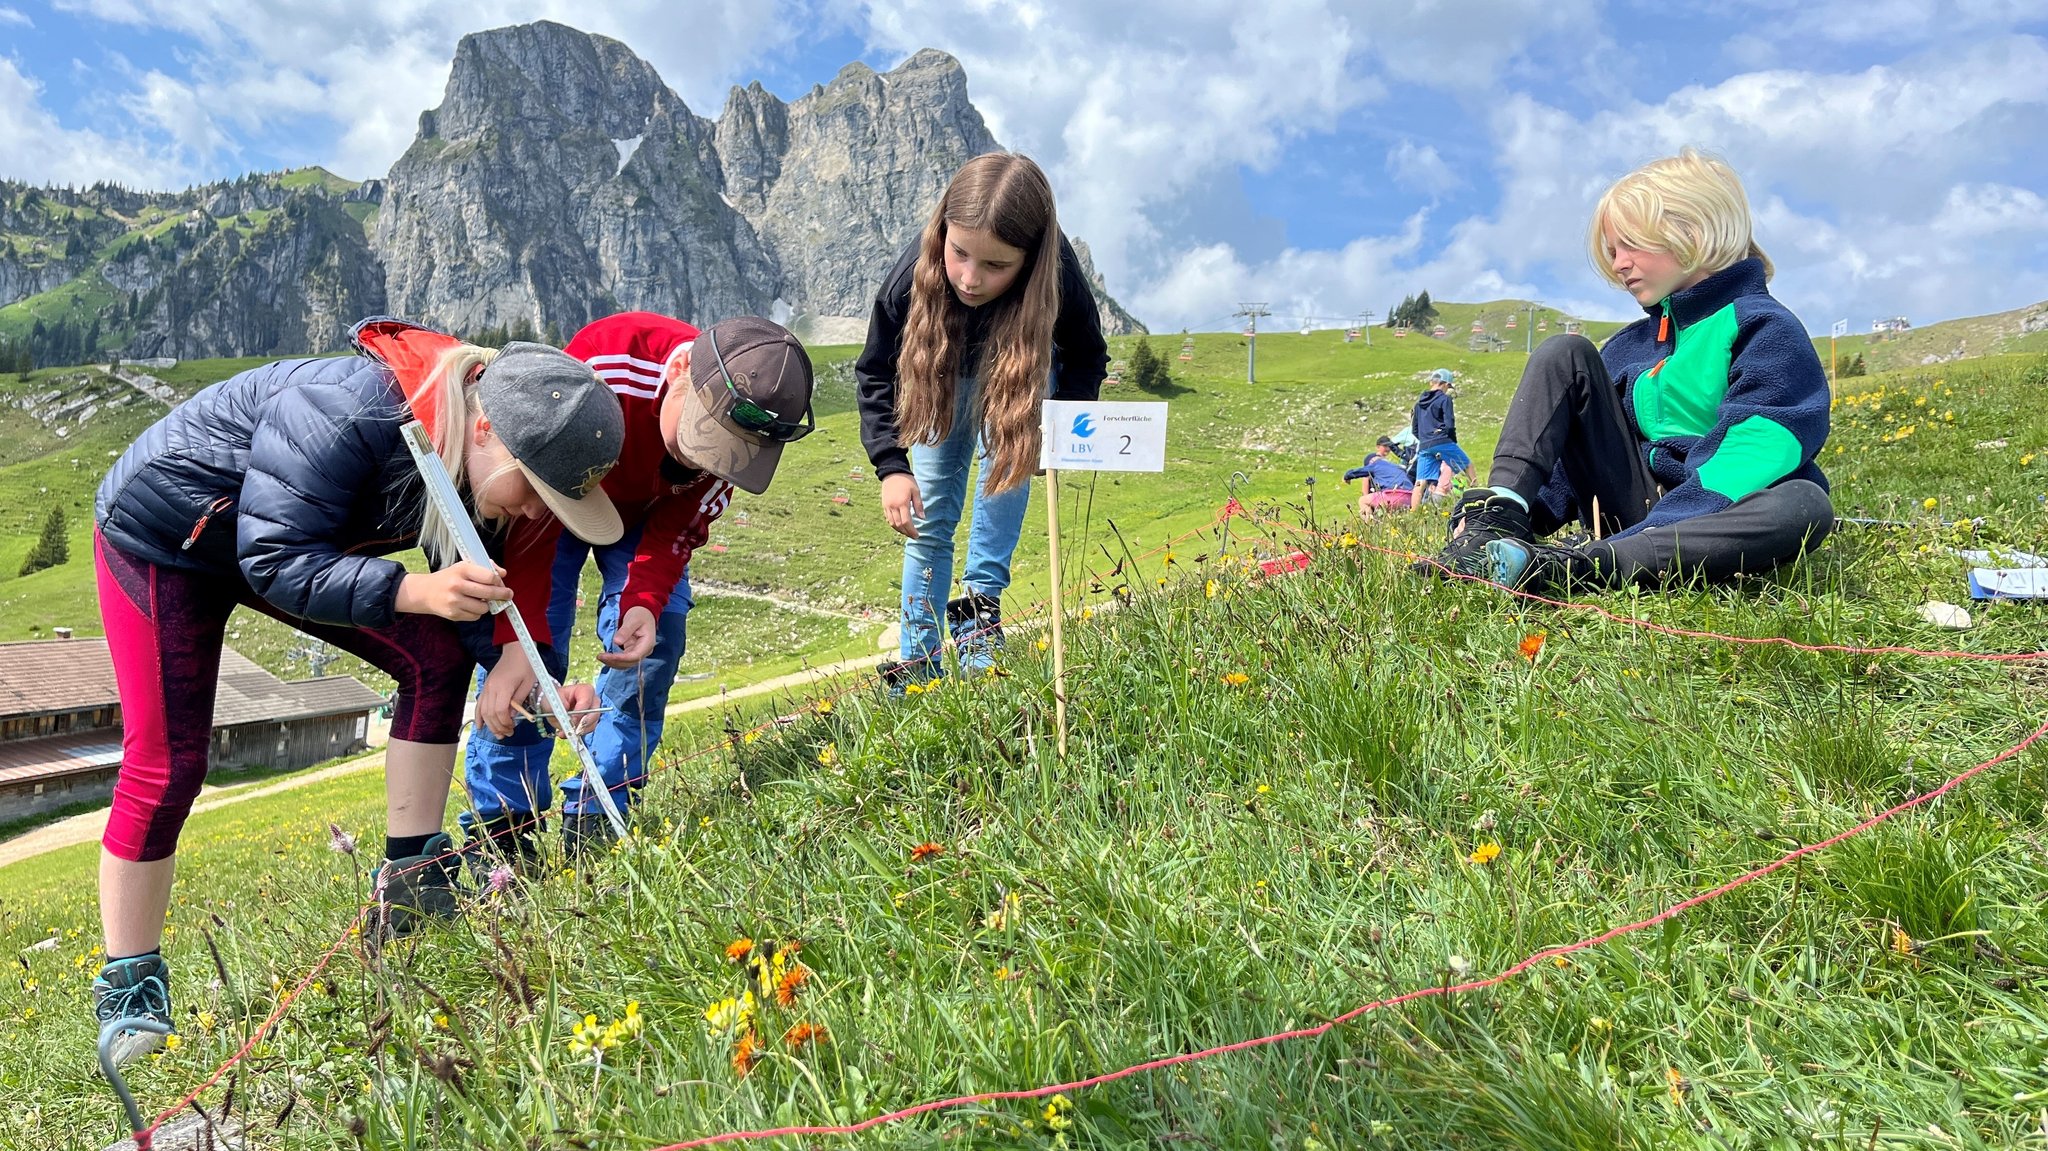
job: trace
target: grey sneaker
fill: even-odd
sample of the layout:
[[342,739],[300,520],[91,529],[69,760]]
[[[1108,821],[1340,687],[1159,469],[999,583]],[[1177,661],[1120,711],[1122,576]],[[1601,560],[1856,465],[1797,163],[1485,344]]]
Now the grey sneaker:
[[467,813],[463,815],[465,836],[462,857],[471,874],[472,882],[485,883],[501,863],[509,865],[516,876],[532,878],[544,873],[539,838],[541,824],[536,814],[510,813],[488,821],[476,821]]
[[[169,966],[161,954],[150,954],[107,963],[94,980],[93,991],[96,1018],[102,1027],[114,1020],[140,1018],[172,1025],[168,986]],[[119,1067],[162,1047],[164,1037],[150,1032],[123,1030],[114,1041],[111,1048],[113,1062]]]
[[948,602],[947,610],[948,628],[955,639],[957,656],[961,669],[966,672],[978,672],[992,665],[997,651],[1004,646],[999,597],[976,593],[971,593]]
[[590,811],[563,815],[561,821],[565,856],[573,863],[587,857],[594,858],[609,853],[618,838],[617,832],[603,811]]
[[429,840],[420,855],[383,862],[372,877],[373,906],[366,922],[366,935],[396,938],[414,933],[428,917],[451,921],[459,915],[457,879],[461,862],[447,833],[438,833]]

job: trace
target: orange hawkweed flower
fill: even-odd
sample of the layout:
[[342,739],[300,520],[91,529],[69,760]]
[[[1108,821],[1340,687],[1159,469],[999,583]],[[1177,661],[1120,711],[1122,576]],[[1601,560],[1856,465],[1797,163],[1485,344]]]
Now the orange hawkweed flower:
[[801,1021],[787,1030],[782,1038],[785,1045],[793,1049],[809,1044],[822,1044],[830,1041],[829,1033],[823,1026]]
[[753,949],[754,941],[750,938],[742,937],[731,942],[725,949],[725,955],[730,962],[739,962],[747,957]]
[[808,980],[810,975],[809,969],[799,964],[788,968],[776,982],[774,992],[777,1003],[786,1008],[794,1005],[802,988]]
[[1546,642],[1546,632],[1535,632],[1524,636],[1518,646],[1519,654],[1527,661],[1533,663],[1540,657]]
[[751,1028],[742,1032],[735,1042],[731,1055],[731,1064],[736,1075],[742,1077],[747,1076],[763,1055],[756,1034]]
[[913,862],[920,862],[928,858],[943,854],[946,849],[941,845],[935,843],[928,842],[917,845],[912,849],[911,858]]

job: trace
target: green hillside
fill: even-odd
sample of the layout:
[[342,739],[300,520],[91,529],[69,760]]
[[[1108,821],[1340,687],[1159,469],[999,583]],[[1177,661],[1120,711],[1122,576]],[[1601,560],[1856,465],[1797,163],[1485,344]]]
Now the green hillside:
[[[2048,352],[2048,301],[2001,313],[1943,321],[1897,333],[1877,334],[1856,331],[1835,342],[1835,354],[1845,361],[1861,354],[1868,370],[1874,372],[1924,367],[1989,355]],[[1824,361],[1830,356],[1830,340],[1823,335],[1814,342]]]
[[[1324,1024],[1370,1000],[1472,980],[1667,908],[1915,797],[2018,744],[2048,716],[2038,664],[1731,645],[1416,579],[1402,561],[1441,541],[1440,510],[1358,522],[1330,474],[1406,411],[1418,372],[1442,362],[1469,374],[1459,420],[1483,455],[1520,358],[1352,345],[1326,334],[1261,338],[1261,384],[1244,386],[1237,339],[1203,336],[1173,398],[1169,472],[1066,487],[1067,555],[1083,584],[1069,633],[1072,752],[1055,753],[1047,653],[1019,626],[998,676],[893,701],[858,688],[752,736],[679,731],[639,815],[642,835],[582,879],[556,875],[473,899],[463,921],[379,954],[347,946],[315,977],[312,964],[351,922],[366,864],[328,849],[327,821],[375,843],[375,775],[194,821],[173,915],[181,1044],[133,1076],[151,1111],[205,1077],[287,993],[310,981],[208,1112],[251,1123],[257,1144],[309,1148],[655,1147],[762,1126],[845,1124],[956,1093],[1034,1089],[1171,1055]],[[901,1121],[856,1138],[769,1141],[787,1147],[2037,1148],[2048,1087],[2048,822],[2039,749],[2023,751],[1949,794],[1653,928],[1542,962],[1499,986],[1385,1007],[1322,1035],[1142,1073],[1050,1099],[994,1100]],[[1974,605],[1970,631],[1943,632],[1919,618],[1923,600],[1966,601],[1958,543],[2039,548],[2048,537],[2048,406],[2033,403],[2048,361],[2007,357],[1874,377],[1840,393],[1827,459],[1839,509],[1898,519],[1897,528],[1843,529],[1796,569],[1722,589],[1594,596],[1606,611],[1675,629],[1823,644],[2011,654],[2048,651],[2048,621],[2031,604]],[[0,1145],[97,1148],[115,1136],[115,1109],[88,1062],[92,849],[81,848],[0,874],[0,945],[23,951],[19,977],[0,986]],[[704,573],[860,604],[888,594],[894,556],[864,483],[844,479],[851,415],[840,410],[785,460],[774,498],[739,504],[784,530],[730,529]],[[1241,558],[1301,548],[1312,560],[1300,575],[1250,579]],[[743,1024],[744,957],[784,963]],[[1044,586],[1040,553],[1020,556],[1017,617]],[[1213,525],[1232,474],[1255,517]]]

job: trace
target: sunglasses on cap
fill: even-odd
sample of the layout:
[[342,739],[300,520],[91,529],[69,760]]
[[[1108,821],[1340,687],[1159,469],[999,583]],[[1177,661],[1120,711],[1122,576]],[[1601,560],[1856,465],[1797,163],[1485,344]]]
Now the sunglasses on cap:
[[714,328],[705,333],[721,377],[733,398],[733,403],[728,413],[732,423],[747,432],[769,440],[785,443],[801,439],[816,429],[812,407],[806,402],[803,423],[784,421],[779,415],[760,406],[739,392],[717,346]]

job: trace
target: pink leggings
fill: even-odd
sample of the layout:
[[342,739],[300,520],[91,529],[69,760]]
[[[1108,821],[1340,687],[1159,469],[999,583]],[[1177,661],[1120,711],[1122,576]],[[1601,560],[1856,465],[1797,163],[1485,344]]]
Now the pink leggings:
[[427,743],[454,743],[460,729],[473,663],[451,623],[437,617],[401,613],[388,628],[370,629],[313,623],[281,613],[255,593],[238,573],[198,572],[162,566],[129,555],[106,543],[95,531],[94,548],[100,607],[122,709],[123,751],[103,846],[116,857],[141,863],[171,856],[206,773],[220,660],[227,620],[237,603],[260,611],[367,661],[393,677],[399,685],[392,718],[391,738]]

